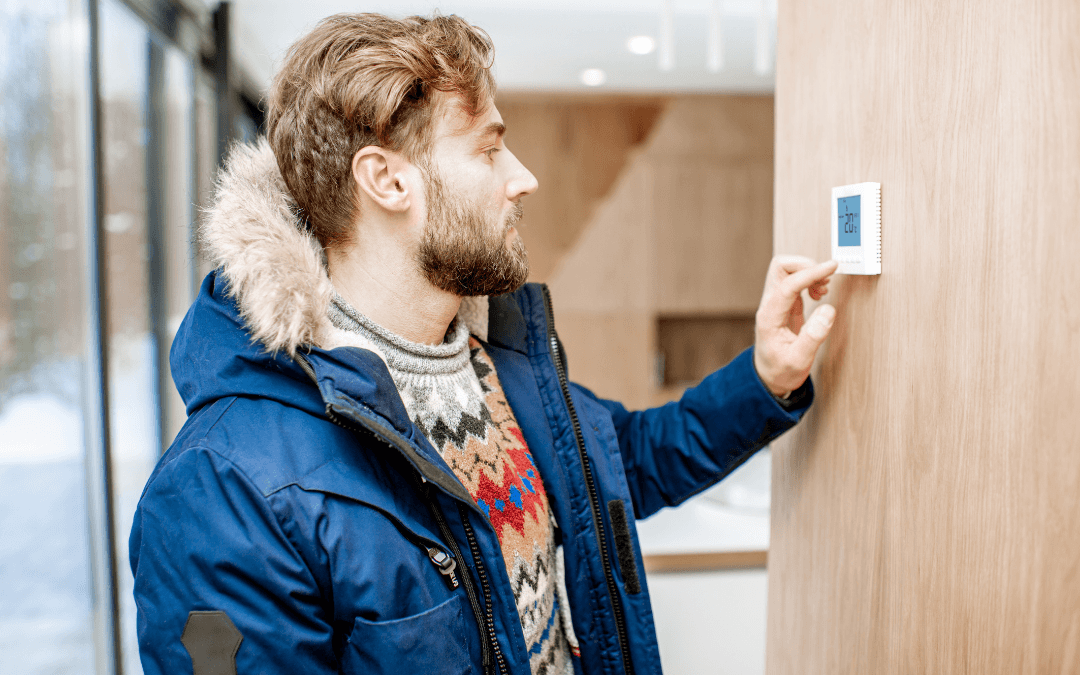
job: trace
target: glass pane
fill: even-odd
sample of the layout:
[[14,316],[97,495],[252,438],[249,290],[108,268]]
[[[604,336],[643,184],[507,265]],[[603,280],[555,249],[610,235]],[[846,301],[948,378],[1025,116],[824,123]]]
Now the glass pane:
[[4,1],[0,6],[0,214],[0,595],[0,673],[93,673],[95,664],[92,577],[88,531],[87,474],[88,402],[95,398],[85,389],[90,356],[87,206],[90,202],[88,39],[85,3],[65,0]]
[[[169,346],[194,297],[197,284],[192,240],[195,212],[194,206],[195,192],[195,126],[194,75],[191,60],[175,47],[165,47],[165,54],[163,166],[165,186],[163,235],[165,274],[165,302],[167,337]],[[166,348],[160,362],[165,385],[166,398],[163,413],[166,417],[166,443],[171,442],[186,420],[186,410],[168,371],[167,352]]]
[[[209,206],[212,196],[213,182],[216,176],[218,160],[217,140],[217,115],[216,94],[212,77],[200,68],[196,75],[195,107],[197,169],[196,178],[196,203],[201,207]],[[196,251],[196,276],[199,281],[211,271],[209,262]]]
[[101,83],[104,161],[104,221],[106,252],[106,280],[108,288],[109,391],[115,523],[121,617],[121,641],[125,673],[141,673],[137,649],[136,615],[127,545],[137,499],[160,453],[157,378],[158,357],[150,320],[148,197],[147,187],[149,127],[148,118],[150,43],[147,27],[119,1],[108,0],[100,4]]

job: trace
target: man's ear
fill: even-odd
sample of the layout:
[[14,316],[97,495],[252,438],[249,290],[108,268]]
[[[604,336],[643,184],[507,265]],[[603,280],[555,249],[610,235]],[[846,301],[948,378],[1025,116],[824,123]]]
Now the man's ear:
[[355,153],[352,162],[352,176],[359,189],[378,205],[390,212],[403,213],[410,208],[414,186],[407,168],[411,165],[401,154],[376,146],[366,146]]

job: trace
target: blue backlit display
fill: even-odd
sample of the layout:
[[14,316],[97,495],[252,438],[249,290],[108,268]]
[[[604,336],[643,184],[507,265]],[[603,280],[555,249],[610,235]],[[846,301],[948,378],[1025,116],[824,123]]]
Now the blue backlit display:
[[861,246],[860,225],[861,195],[838,198],[838,246]]

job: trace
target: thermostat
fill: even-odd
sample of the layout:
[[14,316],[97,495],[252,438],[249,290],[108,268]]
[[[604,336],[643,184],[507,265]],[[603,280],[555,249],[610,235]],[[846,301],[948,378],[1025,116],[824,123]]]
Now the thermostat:
[[881,275],[881,235],[880,222],[881,216],[880,183],[867,182],[832,188],[832,213],[831,226],[832,258],[840,263],[837,272],[844,274]]

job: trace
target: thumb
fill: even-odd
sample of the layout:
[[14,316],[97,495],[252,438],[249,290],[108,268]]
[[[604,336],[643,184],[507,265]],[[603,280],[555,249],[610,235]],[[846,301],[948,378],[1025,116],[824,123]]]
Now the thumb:
[[836,315],[836,310],[832,305],[823,304],[814,310],[797,337],[795,344],[795,350],[801,360],[807,365],[812,364],[818,349],[830,332]]

